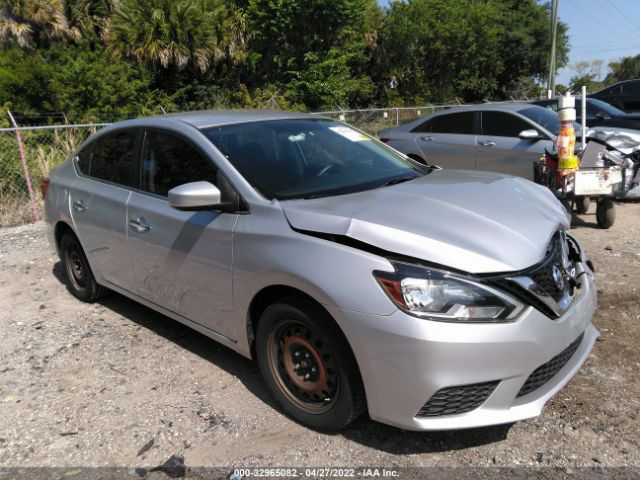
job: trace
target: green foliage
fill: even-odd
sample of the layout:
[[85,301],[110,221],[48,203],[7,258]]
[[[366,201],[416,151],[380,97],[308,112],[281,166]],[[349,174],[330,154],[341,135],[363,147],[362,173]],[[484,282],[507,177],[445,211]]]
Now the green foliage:
[[[549,9],[531,0],[488,0],[484,1],[454,0],[414,0],[407,2],[396,0],[391,3],[386,19],[383,40],[383,51],[389,72],[397,77],[400,83],[399,87],[405,97],[420,97],[426,92],[437,101],[445,101],[455,97],[470,101],[508,97],[522,76],[541,77],[546,69],[549,46]],[[566,62],[566,25],[559,23],[557,65],[561,68]]]
[[[399,106],[418,103],[496,99],[537,95],[547,69],[550,40],[550,7],[535,0],[393,0],[385,10],[374,0],[0,0],[0,105],[24,116],[45,112],[47,121],[59,121],[62,114],[70,121],[107,121],[160,112],[160,105],[167,111],[229,107],[274,108],[313,110],[380,105]],[[557,68],[566,65],[568,47],[565,23],[558,26]],[[633,71],[631,60],[624,60],[616,71],[623,76]],[[389,83],[394,77],[399,85]]]
[[222,54],[213,26],[220,22],[221,2],[200,0],[121,0],[114,12],[108,39],[109,48],[117,58],[129,58],[153,70],[173,68],[179,70],[189,67],[200,72],[206,71],[212,61]]
[[621,81],[640,78],[640,55],[636,55],[623,58],[619,61],[609,63],[610,73],[605,78],[603,84],[607,85]]
[[591,93],[601,89],[603,85],[600,80],[603,61],[601,60],[595,60],[591,62],[583,61],[578,62],[571,67],[576,73],[570,80],[569,89],[575,93],[579,93],[582,86],[586,86],[587,93]]

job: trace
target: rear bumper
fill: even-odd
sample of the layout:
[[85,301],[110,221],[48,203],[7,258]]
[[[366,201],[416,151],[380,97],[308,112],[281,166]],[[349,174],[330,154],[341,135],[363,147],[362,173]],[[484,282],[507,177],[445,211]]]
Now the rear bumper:
[[[498,324],[458,324],[428,321],[410,316],[398,311],[388,317],[345,311],[331,312],[342,317],[342,325],[353,349],[363,377],[370,415],[374,420],[411,430],[444,430],[476,427],[514,422],[539,415],[547,401],[575,375],[588,356],[599,334],[591,321],[597,306],[596,291],[591,273],[581,276],[580,293],[569,310],[560,319],[552,320],[533,308],[528,308],[514,323]],[[417,416],[418,412],[435,393],[444,388],[498,381],[497,385],[479,407],[465,413],[425,417]],[[574,352],[557,372],[542,385],[519,398],[517,394],[533,372],[565,350],[582,335],[582,339]]]

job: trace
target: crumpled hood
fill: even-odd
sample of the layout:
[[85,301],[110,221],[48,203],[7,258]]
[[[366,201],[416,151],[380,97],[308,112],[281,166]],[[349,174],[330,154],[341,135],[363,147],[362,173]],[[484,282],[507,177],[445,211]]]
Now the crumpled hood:
[[449,170],[436,170],[416,180],[387,187],[352,194],[305,200],[282,201],[281,205],[290,224],[294,229],[347,236],[385,250],[471,273],[485,273],[515,271],[534,265],[544,258],[548,242],[560,225],[569,226],[566,210],[548,189],[523,179],[488,172]]

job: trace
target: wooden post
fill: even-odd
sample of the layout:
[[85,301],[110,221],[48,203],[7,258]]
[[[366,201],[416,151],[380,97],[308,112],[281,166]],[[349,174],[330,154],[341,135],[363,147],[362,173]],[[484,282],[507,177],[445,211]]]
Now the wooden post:
[[18,144],[20,157],[28,190],[33,217],[36,222],[40,220],[40,216],[36,202],[34,191],[32,185],[25,153],[24,147],[19,128],[13,116],[10,111],[7,111],[8,115],[15,130],[16,137]]

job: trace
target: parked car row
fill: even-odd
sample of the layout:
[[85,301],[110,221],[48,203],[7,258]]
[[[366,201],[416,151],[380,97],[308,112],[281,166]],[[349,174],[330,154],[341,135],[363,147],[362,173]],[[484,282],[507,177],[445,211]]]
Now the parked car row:
[[[437,165],[444,168],[493,171],[522,177],[533,181],[537,161],[548,151],[553,150],[556,137],[560,129],[556,99],[527,103],[507,103],[485,104],[451,108],[394,128],[382,130],[377,134],[382,141],[420,163]],[[586,134],[588,139],[606,143],[608,149],[616,151],[616,155],[609,155],[609,162],[617,163],[623,172],[623,179],[614,193],[617,197],[637,198],[640,188],[640,149],[637,137],[640,132],[630,129],[636,126],[640,127],[640,116],[625,114],[599,100],[587,99],[587,114],[601,119],[600,125],[589,129]],[[588,206],[588,199],[584,199],[577,208],[581,214]],[[578,141],[581,134],[581,124],[573,122]],[[578,143],[578,150],[583,147]]]

